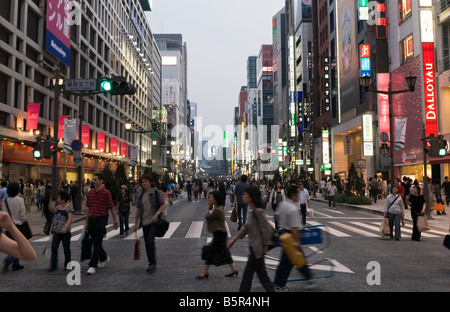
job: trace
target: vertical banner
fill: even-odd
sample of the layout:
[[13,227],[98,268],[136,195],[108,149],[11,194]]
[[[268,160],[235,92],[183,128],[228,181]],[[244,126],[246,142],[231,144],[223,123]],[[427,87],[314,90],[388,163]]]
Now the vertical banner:
[[425,109],[425,117],[426,137],[433,133],[436,137],[438,135],[437,114],[437,105],[436,78],[435,74],[436,70],[435,67],[434,46],[434,42],[422,42],[423,68],[424,91]]
[[77,123],[77,119],[65,119],[64,122],[64,144],[63,149],[65,153],[69,154],[73,154],[73,151],[71,145],[74,140],[76,140],[77,136],[77,126],[76,128]]
[[[390,122],[389,117],[390,119],[389,110],[389,97],[387,94],[383,94],[379,93],[378,96],[379,118],[379,126],[380,134],[386,132],[389,138],[386,144],[390,145]],[[389,86],[390,74],[388,73],[378,73],[377,76],[378,90],[383,91],[388,91]]]
[[322,132],[322,139],[323,141],[322,146],[323,160],[323,164],[327,164],[330,163],[329,154],[329,130],[327,129],[323,129]]
[[117,138],[110,138],[110,152],[114,154],[115,155],[117,154],[118,150],[118,142]]
[[28,106],[27,123],[26,130],[32,130],[37,129],[38,123],[38,121],[40,110],[41,103],[29,103]]
[[137,161],[138,151],[139,147],[137,146],[131,146],[130,151],[130,157],[131,163],[134,167],[135,166],[139,163]]
[[97,132],[97,149],[101,151],[104,151],[105,149],[105,132]]
[[121,155],[123,156],[127,156],[127,143],[125,142],[121,142]]
[[90,137],[90,126],[88,125],[82,125],[82,136],[81,140],[83,145],[86,147],[89,145]]
[[395,150],[399,150],[403,148],[404,148],[406,139],[406,130],[407,118],[395,118]]
[[71,0],[47,0],[46,15],[45,49],[66,65],[70,67],[70,28]]
[[69,119],[69,116],[59,116],[58,134],[58,139],[60,139],[64,138],[64,126],[65,122],[63,122],[67,119]]
[[363,127],[362,125],[363,139],[363,156],[373,156],[373,134],[372,115],[367,114],[369,115],[363,115],[362,117],[362,121]]
[[344,155],[348,155],[352,154],[351,149],[351,139],[350,135],[343,135],[344,151]]

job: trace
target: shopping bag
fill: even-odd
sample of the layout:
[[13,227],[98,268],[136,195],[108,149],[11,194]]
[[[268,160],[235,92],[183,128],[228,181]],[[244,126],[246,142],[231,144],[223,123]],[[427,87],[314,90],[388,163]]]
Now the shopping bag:
[[430,230],[430,228],[427,221],[426,217],[423,215],[421,215],[417,217],[417,228],[419,232],[423,232],[429,230]]
[[86,231],[84,238],[82,241],[81,248],[81,261],[88,260],[86,259],[91,259],[92,253],[92,240],[89,236],[89,233]]
[[446,235],[444,240],[443,245],[449,249],[450,249],[450,235]]
[[298,246],[293,238],[292,234],[288,233],[285,233],[280,236],[281,247],[282,246],[285,253],[290,263],[296,267],[297,268],[301,268],[305,266],[306,264],[306,260],[303,254],[299,249]]
[[433,210],[439,211],[440,212],[444,212],[445,210],[445,206],[442,204],[438,203],[434,203]]
[[234,207],[231,214],[230,219],[231,222],[237,222],[237,214],[236,207]]
[[140,240],[138,239],[137,238],[135,242],[134,255],[134,259],[135,261],[140,260]]
[[50,234],[49,239],[45,247],[44,246],[43,254],[46,258],[47,260],[51,260],[51,250],[52,238],[52,234],[51,236]]
[[388,236],[390,235],[390,231],[387,218],[383,218],[382,222],[381,222],[379,230],[382,237]]

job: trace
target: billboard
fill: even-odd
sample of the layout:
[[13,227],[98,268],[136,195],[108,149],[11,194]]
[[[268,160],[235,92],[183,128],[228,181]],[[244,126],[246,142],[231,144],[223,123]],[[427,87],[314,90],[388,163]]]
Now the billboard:
[[[354,104],[359,102],[359,66],[358,61],[359,53],[358,44],[356,44],[355,15],[354,0],[343,0],[339,2],[339,8],[337,8],[337,20],[336,27],[338,31],[338,53],[339,81],[340,95],[339,100],[341,107],[341,112],[344,113],[354,107]],[[342,103],[346,104],[348,107],[342,107]]]
[[46,19],[46,34],[45,49],[54,56],[66,65],[70,67],[70,26],[71,0],[47,0]]

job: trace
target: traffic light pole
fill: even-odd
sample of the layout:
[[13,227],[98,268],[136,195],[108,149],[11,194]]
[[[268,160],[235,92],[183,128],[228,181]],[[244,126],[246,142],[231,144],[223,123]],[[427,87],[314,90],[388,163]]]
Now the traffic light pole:
[[[58,142],[59,120],[59,106],[60,88],[59,84],[60,76],[60,68],[57,62],[56,67],[54,91],[55,92],[54,99],[54,108],[53,112],[54,122],[54,130],[53,137],[56,142]],[[56,152],[53,157],[52,172],[52,196],[55,201],[58,196],[58,152]]]

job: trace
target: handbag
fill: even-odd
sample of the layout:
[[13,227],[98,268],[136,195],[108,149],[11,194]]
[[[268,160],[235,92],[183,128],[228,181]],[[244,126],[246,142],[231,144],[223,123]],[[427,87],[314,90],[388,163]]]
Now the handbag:
[[423,232],[429,230],[430,230],[430,228],[427,221],[426,217],[423,215],[419,215],[417,218],[417,228],[419,232]]
[[156,223],[155,236],[158,237],[163,237],[166,233],[169,227],[169,222],[164,218],[159,217],[157,222]]
[[[16,226],[20,232],[24,235],[24,237],[28,240],[33,237],[28,221],[26,221],[19,225],[16,224]],[[7,208],[9,214],[12,220],[12,216],[9,207],[8,202],[6,197],[5,201]]]
[[237,222],[237,212],[236,207],[234,207],[231,214],[230,219],[231,222]]
[[449,249],[450,249],[450,235],[447,234],[444,239],[443,245]]

